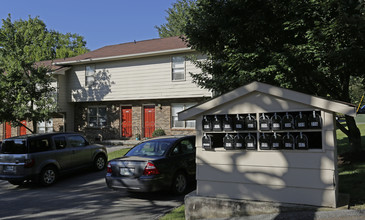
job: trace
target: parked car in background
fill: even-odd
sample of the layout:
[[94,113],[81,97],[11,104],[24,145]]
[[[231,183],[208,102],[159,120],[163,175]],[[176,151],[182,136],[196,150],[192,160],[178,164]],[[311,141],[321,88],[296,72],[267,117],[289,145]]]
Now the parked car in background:
[[121,190],[143,192],[149,192],[169,189],[176,194],[181,194],[185,192],[190,181],[195,181],[196,168],[195,155],[195,136],[165,136],[145,141],[135,146],[122,157],[111,160],[107,166],[107,173],[105,178],[108,188],[115,190]]
[[358,110],[357,114],[365,114],[365,105],[364,105]]
[[107,152],[105,147],[100,145],[90,145],[88,141],[81,135],[74,133],[50,133],[46,134],[36,134],[14,137],[3,140],[0,152],[0,179],[5,180],[14,185],[20,185],[26,180],[36,181],[45,186],[51,185],[55,183],[60,174],[88,166],[93,166],[96,170],[100,171],[105,168],[107,161]]

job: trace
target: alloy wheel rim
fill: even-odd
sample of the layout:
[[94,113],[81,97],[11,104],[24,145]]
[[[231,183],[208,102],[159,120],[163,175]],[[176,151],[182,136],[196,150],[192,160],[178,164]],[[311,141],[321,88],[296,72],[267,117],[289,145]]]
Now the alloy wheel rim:
[[104,159],[101,157],[99,157],[97,161],[97,168],[99,169],[103,169],[103,168],[105,164]]
[[186,186],[186,181],[185,177],[181,174],[179,175],[178,176],[176,180],[176,188],[177,192],[181,193],[182,192],[185,190]]
[[44,175],[44,179],[45,183],[50,184],[54,182],[55,178],[55,172],[52,170],[47,170]]

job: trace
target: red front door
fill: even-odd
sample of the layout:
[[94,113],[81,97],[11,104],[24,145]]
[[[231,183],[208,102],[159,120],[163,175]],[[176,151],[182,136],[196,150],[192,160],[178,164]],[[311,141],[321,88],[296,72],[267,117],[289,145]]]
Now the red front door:
[[131,137],[132,135],[132,108],[130,107],[122,107],[122,113],[121,111],[122,117],[121,115],[122,121],[122,126],[121,124],[122,132],[122,136],[125,137]]
[[11,136],[11,124],[7,122],[5,124],[5,138],[10,138]]
[[152,137],[152,133],[154,132],[155,128],[155,107],[153,106],[145,106],[144,109],[144,137]]
[[27,128],[23,127],[26,126],[26,120],[24,120],[20,122],[24,125],[25,126],[21,126],[20,127],[20,135],[26,135],[26,129]]

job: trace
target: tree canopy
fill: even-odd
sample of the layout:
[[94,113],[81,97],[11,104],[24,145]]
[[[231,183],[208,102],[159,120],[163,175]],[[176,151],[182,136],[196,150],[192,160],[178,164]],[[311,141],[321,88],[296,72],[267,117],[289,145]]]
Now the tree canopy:
[[8,121],[14,124],[26,119],[33,122],[33,131],[35,131],[36,122],[48,120],[56,110],[55,95],[55,88],[51,87],[52,77],[48,72],[50,67],[39,65],[38,61],[47,60],[52,60],[56,58],[63,58],[78,55],[87,52],[86,43],[82,37],[76,34],[62,34],[52,30],[48,30],[44,22],[37,17],[26,20],[17,20],[13,22],[10,15],[7,18],[2,20],[2,25],[0,29],[0,97],[1,102],[0,109],[0,122]]
[[[229,0],[198,0],[195,7],[189,9],[190,20],[184,29],[186,40],[192,48],[205,54],[208,59],[194,63],[202,69],[201,74],[192,75],[195,82],[202,87],[213,91],[218,95],[253,81],[259,81],[311,94],[347,102],[351,102],[350,95],[350,81],[352,77],[363,80],[365,76],[365,20],[362,1],[338,0],[279,0],[267,1],[263,0],[251,1]],[[344,132],[348,134],[353,147],[359,145],[360,135],[353,118],[346,117],[348,130],[342,127]]]
[[175,3],[171,5],[173,6],[167,10],[166,11],[168,15],[166,18],[167,23],[155,27],[158,31],[161,38],[177,36],[181,36],[184,35],[184,29],[190,18],[190,14],[189,9],[194,7],[195,5],[195,1],[193,0],[179,0]]

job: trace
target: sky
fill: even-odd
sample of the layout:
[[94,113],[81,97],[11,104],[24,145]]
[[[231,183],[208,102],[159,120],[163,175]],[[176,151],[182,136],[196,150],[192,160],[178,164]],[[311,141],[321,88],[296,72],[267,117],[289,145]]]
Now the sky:
[[33,18],[37,16],[47,25],[47,29],[57,31],[64,34],[69,33],[76,33],[84,37],[87,43],[86,47],[91,50],[95,50],[104,46],[144,40],[159,38],[158,32],[155,26],[159,26],[166,23],[167,9],[172,7],[176,0],[64,0],[60,1],[50,0],[8,0],[0,2],[0,19],[6,19],[10,13],[12,21],[21,19],[26,20],[31,16]]

